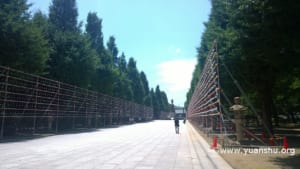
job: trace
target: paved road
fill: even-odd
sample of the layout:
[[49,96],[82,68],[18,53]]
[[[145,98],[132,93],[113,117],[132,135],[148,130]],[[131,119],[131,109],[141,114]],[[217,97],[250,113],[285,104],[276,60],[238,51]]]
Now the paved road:
[[0,169],[194,169],[225,168],[227,164],[213,151],[207,151],[208,147],[191,128],[181,123],[179,136],[175,131],[173,121],[155,121],[151,122],[135,124],[116,128],[100,129],[96,131],[76,134],[57,135],[33,140],[29,140],[21,142],[5,143],[0,143]]

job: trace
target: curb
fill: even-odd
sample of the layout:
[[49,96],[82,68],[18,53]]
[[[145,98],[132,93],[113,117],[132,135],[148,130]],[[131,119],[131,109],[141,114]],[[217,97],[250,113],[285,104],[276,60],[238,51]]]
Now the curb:
[[[201,154],[203,155],[203,149],[204,151],[205,155],[209,158],[214,168],[219,169],[232,169],[232,167],[216,152],[213,148],[212,150],[210,146],[204,139],[196,130],[190,123],[190,122],[187,121],[187,125],[190,130],[189,129],[189,134],[191,137],[195,137],[195,141],[197,142],[199,146],[197,147],[200,147],[195,150],[198,153],[196,154]],[[202,149],[202,150],[198,150],[201,149]]]

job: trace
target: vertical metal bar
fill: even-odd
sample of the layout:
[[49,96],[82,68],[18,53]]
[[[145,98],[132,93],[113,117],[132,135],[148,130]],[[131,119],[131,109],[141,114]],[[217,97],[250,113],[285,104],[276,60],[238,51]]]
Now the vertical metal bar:
[[[220,127],[220,134],[224,133],[223,132],[223,125],[224,119],[221,107],[222,106],[221,103],[221,99],[220,95],[221,97],[220,93],[221,94],[220,90],[221,92],[220,79],[219,64],[219,60],[218,53],[216,53],[215,58],[216,56],[217,71],[216,69],[218,78],[217,83],[217,92],[216,90],[217,94],[218,104],[218,108],[220,115],[219,113]],[[224,127],[224,131],[226,135],[226,130]],[[217,48],[216,46],[216,50],[217,52]]]
[[57,134],[58,130],[59,121],[58,123],[59,120],[59,116],[58,118],[59,114],[58,116],[59,110],[59,105],[60,107],[59,102],[59,100],[60,96],[59,98],[60,94],[60,83],[58,80],[58,86],[57,101],[57,105],[56,120],[56,132]]
[[72,119],[73,117],[72,122],[72,128],[75,129],[75,120],[76,106],[76,86],[74,86],[73,97],[72,95],[73,99],[72,97],[73,103],[73,108]]
[[98,112],[99,114],[98,109],[99,111],[98,106],[99,106],[98,101],[98,96],[99,96],[97,92],[96,94],[96,107],[95,120],[95,127],[97,130],[98,124],[97,126],[98,120]]
[[112,113],[113,107],[113,98],[111,98],[110,103],[110,116],[109,114],[110,118],[109,116],[110,120],[110,125],[112,125],[112,121],[113,115],[112,116],[113,111]]
[[86,90],[86,99],[84,100],[86,100],[85,104],[84,108],[85,106],[85,118],[86,128],[89,128],[89,120],[88,109],[87,111],[88,107],[87,104],[88,106],[88,96],[89,94],[87,88]]
[[37,106],[38,92],[39,81],[39,77],[35,77],[37,78],[35,88],[35,107],[34,105],[35,109],[34,112],[33,127],[33,135],[35,133],[36,127],[36,120]]
[[7,68],[5,79],[5,88],[4,93],[5,91],[4,96],[3,108],[2,115],[2,123],[1,128],[0,139],[3,139],[4,135],[4,129],[5,125],[3,124],[5,124],[6,112],[6,106],[7,90],[8,83],[9,73],[9,68]]

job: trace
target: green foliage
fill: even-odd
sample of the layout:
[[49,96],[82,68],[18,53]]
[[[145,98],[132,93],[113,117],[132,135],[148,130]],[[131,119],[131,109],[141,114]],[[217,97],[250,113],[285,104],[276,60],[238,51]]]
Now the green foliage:
[[89,39],[80,32],[77,23],[77,18],[78,14],[75,0],[53,0],[51,5],[49,14],[50,34],[50,41],[53,48],[53,52],[51,54],[49,64],[50,65],[49,76],[63,82],[69,83],[83,87],[89,87],[91,84],[91,78],[94,74],[96,69],[99,65],[99,58]]
[[118,63],[118,49],[115,42],[115,38],[114,36],[110,36],[109,39],[109,41],[107,43],[107,49],[110,53],[112,56],[114,65],[117,65]]
[[115,70],[118,70],[118,75],[113,84],[114,84],[113,87],[114,94],[112,94],[116,97],[125,99],[131,101],[133,101],[134,93],[133,95],[133,90],[131,86],[131,82],[128,78],[126,74],[117,69]]
[[140,78],[144,88],[145,94],[146,95],[148,95],[150,90],[149,91],[149,86],[147,78],[145,73],[142,71],[140,74]]
[[[131,57],[127,63],[124,52],[118,57],[119,50],[118,50],[115,37],[111,36],[105,47],[103,43],[102,21],[96,13],[90,12],[87,17],[87,23],[85,26],[85,33],[82,32],[80,23],[78,23],[78,13],[76,5],[76,0],[53,0],[49,8],[49,12],[48,16],[39,11],[32,16],[28,11],[30,5],[26,4],[26,0],[0,0],[0,64],[6,66],[12,67],[27,72],[46,76],[53,79],[85,88],[88,88],[106,94],[149,106],[155,106],[156,112],[167,111],[167,96],[162,90],[157,97],[153,91],[149,92],[149,85],[146,75],[143,71],[139,72],[136,65],[136,61]],[[158,110],[156,106],[161,106]]]
[[48,41],[43,37],[42,30],[30,21],[30,16],[27,11],[30,6],[26,4],[26,0],[17,0],[5,1],[1,0],[0,3],[0,64],[6,66],[12,67],[21,70],[31,73],[38,74],[44,74],[46,67],[46,62],[49,56]]
[[76,5],[76,0],[52,0],[52,3],[49,8],[49,20],[51,24],[54,28],[53,27],[54,30],[58,29],[64,32],[66,31],[75,32],[79,32],[79,28],[77,19],[78,15],[78,13]]
[[82,35],[76,33],[70,32],[57,32],[54,36],[52,40],[53,48],[54,51],[51,55],[51,59],[49,63],[51,68],[49,71],[51,77],[64,82],[69,83],[83,87],[89,87],[92,75],[95,71],[99,63],[99,59],[96,54],[95,50],[91,49],[91,45],[86,37]]
[[90,12],[87,17],[86,32],[90,39],[92,43],[92,47],[96,50],[99,55],[101,55],[103,50],[104,50],[103,40],[102,27],[102,20],[99,18],[98,17],[96,13],[92,13]]
[[160,115],[160,109],[158,100],[156,95],[153,89],[154,88],[151,88],[150,93],[151,98],[152,102],[154,117],[156,119],[158,119]]
[[145,91],[142,80],[141,79],[139,72],[136,66],[136,61],[132,58],[130,58],[127,67],[127,73],[128,77],[131,81],[132,88],[133,90],[134,100],[135,102],[140,104],[144,104],[143,102],[145,95]]
[[221,60],[220,67],[220,80],[222,89],[230,99],[241,94],[221,64],[225,63],[233,75],[238,81],[246,92],[246,95],[250,96],[253,103],[263,112],[262,116],[265,123],[272,129],[272,124],[271,120],[277,109],[284,107],[285,111],[299,106],[295,104],[299,99],[299,91],[297,77],[300,77],[299,71],[300,63],[299,53],[300,43],[299,23],[300,23],[298,8],[300,7],[300,3],[291,0],[285,1],[276,0],[272,1],[248,0],[227,1],[217,0],[213,0],[211,13],[208,22],[205,23],[206,29],[203,34],[201,44],[198,50],[198,64],[193,77],[190,90],[187,95],[187,104],[196,85],[197,78],[199,74],[195,72],[201,72],[210,46],[214,39],[218,39],[218,55]]
[[124,53],[123,52],[119,58],[118,63],[119,68],[121,72],[127,73],[127,63],[126,58]]
[[160,99],[161,111],[169,112],[170,110],[170,109],[167,96],[165,92],[163,91],[161,91],[160,95],[161,99],[160,97],[159,101]]

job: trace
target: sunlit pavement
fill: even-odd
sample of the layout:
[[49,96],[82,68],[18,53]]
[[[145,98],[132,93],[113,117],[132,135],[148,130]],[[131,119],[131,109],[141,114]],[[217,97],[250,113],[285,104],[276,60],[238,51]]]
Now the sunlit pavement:
[[168,121],[156,121],[145,123],[139,123],[115,128],[101,129],[91,132],[73,134],[59,135],[21,142],[5,143],[0,143],[0,168],[3,169],[190,169],[231,168],[216,152],[210,149],[208,144],[202,139],[188,123],[184,124],[180,121],[180,134],[175,134],[174,122],[170,120]]

